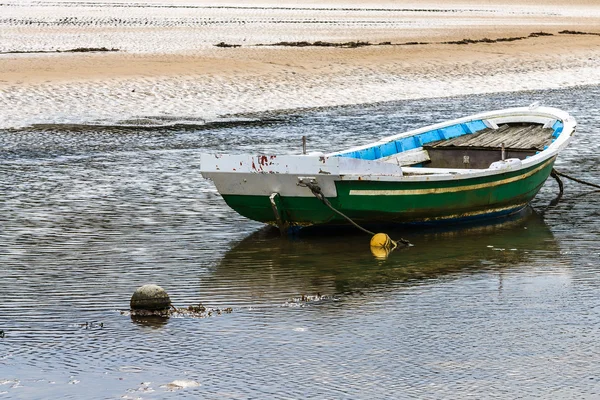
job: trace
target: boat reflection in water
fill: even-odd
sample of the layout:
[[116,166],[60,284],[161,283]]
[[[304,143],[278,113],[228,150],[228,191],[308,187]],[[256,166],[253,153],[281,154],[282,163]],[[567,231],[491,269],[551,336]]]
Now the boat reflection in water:
[[280,238],[277,229],[265,228],[247,237],[230,250],[216,267],[209,279],[203,279],[200,290],[219,294],[215,301],[227,303],[238,302],[255,305],[275,302],[308,294],[330,295],[355,292],[376,285],[421,282],[455,274],[473,273],[510,268],[523,268],[534,260],[546,260],[560,253],[552,234],[540,215],[529,207],[518,215],[489,225],[463,225],[442,229],[420,229],[412,231],[386,231],[392,238],[401,236],[409,239],[415,247],[397,249],[384,259],[375,258],[370,249],[368,236],[358,231],[346,230],[342,233],[333,231],[304,232],[301,237],[289,240]]

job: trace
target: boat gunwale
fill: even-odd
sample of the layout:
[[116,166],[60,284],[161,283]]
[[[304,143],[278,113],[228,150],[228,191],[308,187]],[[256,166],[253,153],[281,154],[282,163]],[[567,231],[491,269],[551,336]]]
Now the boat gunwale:
[[[527,169],[545,162],[555,156],[566,147],[576,128],[576,121],[571,115],[560,109],[549,107],[539,107],[532,109],[528,107],[519,107],[481,113],[444,122],[393,135],[365,145],[353,147],[339,152],[329,153],[324,157],[336,157],[340,154],[363,149],[367,149],[379,144],[385,144],[398,139],[414,136],[423,133],[462,123],[480,120],[488,120],[524,117],[533,117],[553,119],[563,123],[562,131],[556,139],[544,150],[521,161],[520,166],[516,167],[511,166],[501,169],[462,169],[415,167],[401,167],[402,175],[381,175],[347,174],[340,176],[342,180],[411,181],[438,181],[484,177]],[[376,159],[371,162],[378,162]]]
[[[299,178],[310,176],[318,180],[335,181],[360,181],[403,182],[425,182],[466,180],[518,172],[537,166],[554,157],[566,147],[576,128],[576,121],[571,115],[560,109],[548,107],[519,107],[485,112],[447,121],[386,137],[374,142],[350,148],[340,152],[314,155],[295,155],[279,156],[277,159],[286,158],[286,163],[303,160],[304,166],[309,166],[311,157],[316,165],[334,167],[336,171],[332,173],[310,168],[305,171],[288,172],[277,167],[267,170],[252,170],[240,168],[234,171],[220,168],[210,169],[201,159],[201,172],[206,177],[213,175],[269,175],[286,176],[297,182]],[[563,124],[561,132],[547,148],[534,155],[520,161],[519,165],[508,165],[504,168],[464,169],[413,167],[398,167],[397,173],[392,171],[368,172],[370,166],[381,166],[384,162],[376,160],[368,160],[337,156],[345,152],[368,148],[395,140],[466,122],[480,120],[496,120],[504,123],[508,117],[516,122],[526,122],[528,118],[542,118],[548,121],[559,121]],[[227,161],[244,157],[257,160],[266,156],[248,154],[232,155],[203,154],[201,156],[222,159],[225,165]]]

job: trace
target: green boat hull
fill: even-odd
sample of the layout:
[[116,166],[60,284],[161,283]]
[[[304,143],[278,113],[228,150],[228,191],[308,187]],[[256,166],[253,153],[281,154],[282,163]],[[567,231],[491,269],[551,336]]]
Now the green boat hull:
[[[427,223],[476,218],[489,217],[512,213],[521,209],[533,199],[551,173],[555,158],[526,169],[474,178],[437,181],[377,181],[357,180],[347,181],[341,180],[336,182],[337,197],[328,198],[332,206],[358,223],[367,224],[400,224]],[[312,225],[341,225],[349,223],[315,197],[276,197],[276,208],[271,203],[269,196],[237,195],[222,195],[227,204],[241,215],[253,220],[276,225],[275,212],[278,212],[281,220],[289,225],[307,226]]]

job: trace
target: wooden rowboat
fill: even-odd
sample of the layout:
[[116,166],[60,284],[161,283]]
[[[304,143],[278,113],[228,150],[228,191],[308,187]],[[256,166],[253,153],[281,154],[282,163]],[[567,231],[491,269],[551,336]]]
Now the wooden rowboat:
[[416,224],[502,216],[519,211],[533,199],[550,174],[559,152],[566,147],[576,128],[576,120],[566,112],[554,108],[533,106],[492,111],[449,121],[384,138],[376,142],[329,154],[289,155],[201,155],[201,172],[204,177],[212,180],[227,204],[241,215],[254,220],[278,226],[283,230],[298,226],[347,224],[347,220],[333,210],[338,210],[359,224]]

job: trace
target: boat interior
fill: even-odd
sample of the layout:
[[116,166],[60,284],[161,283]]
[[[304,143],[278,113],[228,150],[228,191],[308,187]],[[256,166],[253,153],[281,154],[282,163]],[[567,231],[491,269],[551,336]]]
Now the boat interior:
[[563,125],[561,121],[550,121],[553,123],[506,123],[499,126],[488,121],[473,121],[404,137],[402,137],[357,150],[339,154],[339,156],[375,160],[392,163],[406,167],[440,168],[447,169],[484,169],[492,167],[494,163],[503,160],[522,160],[544,150],[561,134]]
[[[473,134],[460,136],[452,139],[433,142],[423,146],[421,151],[425,153],[421,156],[424,160],[419,163],[422,167],[461,169],[459,168],[480,169],[488,168],[492,163],[505,159],[512,159],[516,158],[522,160],[541,151],[552,142],[554,131],[550,128],[545,128],[541,125],[521,124],[510,125],[506,124],[501,126],[496,130],[488,128]],[[393,162],[398,160],[389,160]]]

